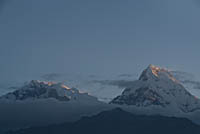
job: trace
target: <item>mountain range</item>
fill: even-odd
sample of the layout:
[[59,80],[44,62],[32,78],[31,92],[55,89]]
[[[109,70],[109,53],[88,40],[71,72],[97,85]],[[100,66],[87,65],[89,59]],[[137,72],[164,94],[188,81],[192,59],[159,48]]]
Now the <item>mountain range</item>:
[[[17,134],[31,134],[48,133],[53,134],[57,132],[62,133],[70,132],[71,134],[83,132],[88,133],[96,132],[94,133],[130,133],[133,131],[136,133],[172,133],[172,131],[178,133],[189,133],[192,129],[195,132],[199,132],[199,126],[194,124],[193,122],[200,124],[200,99],[191,94],[182,84],[179,80],[174,77],[172,72],[167,69],[161,68],[150,64],[141,74],[138,80],[128,82],[129,86],[122,91],[121,95],[115,97],[108,103],[101,102],[95,97],[87,93],[84,93],[75,88],[70,88],[64,84],[56,82],[50,82],[35,80],[33,80],[12,92],[10,92],[0,97],[0,104],[1,110],[0,119],[0,133],[9,130],[15,130],[17,129],[31,127],[30,129],[23,129],[19,131],[13,131]],[[45,127],[38,127],[40,126],[47,126]],[[59,124],[57,125],[51,125],[53,124]]]

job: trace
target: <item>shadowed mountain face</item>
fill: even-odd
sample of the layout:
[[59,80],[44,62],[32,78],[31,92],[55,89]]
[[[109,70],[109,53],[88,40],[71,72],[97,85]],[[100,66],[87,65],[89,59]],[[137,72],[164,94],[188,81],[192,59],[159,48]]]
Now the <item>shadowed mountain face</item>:
[[15,132],[11,132],[8,134],[78,134],[82,133],[87,134],[199,134],[200,132],[200,126],[196,125],[189,120],[188,119],[180,118],[169,117],[157,116],[142,116],[132,114],[124,111],[118,108],[108,111],[101,112],[100,114],[90,117],[84,117],[78,121],[73,123],[67,123],[59,125],[55,125],[44,127],[37,127],[26,129],[20,130]]

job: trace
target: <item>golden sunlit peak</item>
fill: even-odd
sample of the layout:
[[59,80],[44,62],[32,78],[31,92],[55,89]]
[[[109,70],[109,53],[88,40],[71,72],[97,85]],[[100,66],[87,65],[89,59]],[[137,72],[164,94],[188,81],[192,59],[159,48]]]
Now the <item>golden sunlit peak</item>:
[[158,72],[162,70],[160,67],[155,66],[151,64],[148,66],[148,70],[149,68],[150,70],[154,75],[158,77]]
[[150,64],[148,68],[151,68],[151,70],[161,70],[161,68],[154,65]]
[[66,89],[69,90],[71,89],[65,85],[62,85],[61,87]]
[[158,78],[159,77],[162,75],[162,76],[166,76],[173,81],[178,83],[178,82],[173,76],[171,73],[171,71],[165,68],[158,67],[154,65],[150,64],[146,70],[146,73],[150,73],[151,75],[151,73]]
[[56,83],[54,82],[47,82],[48,86],[51,86]]
[[148,67],[148,69],[152,70],[150,71],[159,72],[169,72],[171,71],[165,68],[163,68],[150,64]]

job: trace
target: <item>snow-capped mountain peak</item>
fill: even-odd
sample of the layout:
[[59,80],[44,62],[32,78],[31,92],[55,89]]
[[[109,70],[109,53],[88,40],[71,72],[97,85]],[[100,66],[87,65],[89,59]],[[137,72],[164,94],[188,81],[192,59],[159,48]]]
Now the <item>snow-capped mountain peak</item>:
[[128,88],[125,89],[121,95],[115,98],[111,101],[111,103],[123,105],[134,105],[140,107],[151,107],[151,106],[180,111],[185,112],[191,112],[200,109],[200,100],[195,97],[188,92],[173,76],[170,72],[169,70],[154,66],[155,65],[149,65],[142,73],[138,80],[134,81],[132,85],[134,85],[132,87]]
[[66,101],[75,100],[82,101],[90,99],[96,100],[98,99],[94,97],[89,95],[86,93],[80,93],[78,89],[74,88],[70,88],[63,84],[62,83],[50,82],[35,80],[33,80],[31,81],[15,91],[2,96],[0,99],[15,100],[21,100],[19,101],[26,100],[31,100],[42,99],[46,99],[53,98],[60,101]]
[[178,84],[178,80],[177,80],[174,78],[169,70],[155,66],[151,64],[142,72],[142,73],[139,79],[139,80],[146,81],[158,81],[159,79],[166,80],[172,80],[173,82],[177,82]]
[[46,86],[44,85],[48,86],[57,87],[61,87],[65,88],[69,90],[70,88],[61,83],[51,82],[43,81],[35,80],[31,80],[30,83],[29,83],[25,86],[29,87],[28,86],[33,88],[34,87]]

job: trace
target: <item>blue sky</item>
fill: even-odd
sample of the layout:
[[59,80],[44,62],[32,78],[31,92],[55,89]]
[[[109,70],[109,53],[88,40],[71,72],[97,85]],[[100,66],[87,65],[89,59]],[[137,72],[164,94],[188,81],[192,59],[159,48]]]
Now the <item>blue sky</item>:
[[200,2],[197,0],[83,0],[1,0],[0,7],[0,79],[9,79],[27,76],[28,77],[41,74],[58,72],[65,73],[107,74],[132,73],[141,72],[149,64],[153,64],[177,70],[181,70],[195,74],[200,76],[200,65],[199,61],[200,53]]

